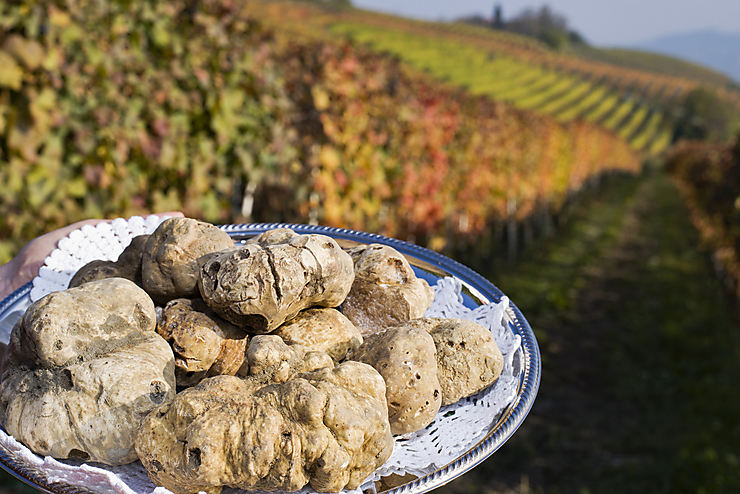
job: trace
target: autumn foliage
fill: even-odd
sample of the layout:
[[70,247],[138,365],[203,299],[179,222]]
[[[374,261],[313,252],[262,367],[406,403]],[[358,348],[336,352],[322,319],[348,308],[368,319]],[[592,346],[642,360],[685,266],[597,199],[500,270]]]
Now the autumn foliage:
[[726,281],[735,294],[740,298],[740,197],[737,192],[740,188],[740,135],[732,143],[711,143],[699,141],[684,141],[675,146],[666,158],[666,166],[676,180],[685,198],[691,212],[692,220],[699,231],[706,246],[713,251],[715,266],[724,276]]
[[86,217],[115,216],[174,209],[213,222],[259,221],[310,221],[379,232],[422,242],[452,238],[472,241],[495,218],[523,218],[542,206],[556,211],[569,192],[578,189],[589,177],[611,169],[636,170],[640,161],[624,141],[597,127],[579,122],[562,125],[548,118],[446,87],[424,76],[407,72],[395,59],[343,42],[295,39],[263,26],[236,0],[171,1],[67,0],[2,3],[0,12],[0,260],[7,260],[21,243],[47,230]]

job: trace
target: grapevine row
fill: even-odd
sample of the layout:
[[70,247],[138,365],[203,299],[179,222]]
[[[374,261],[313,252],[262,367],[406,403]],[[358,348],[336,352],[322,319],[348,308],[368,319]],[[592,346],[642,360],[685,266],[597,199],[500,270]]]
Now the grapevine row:
[[737,192],[740,188],[740,136],[732,142],[719,144],[703,142],[683,142],[674,147],[666,158],[666,167],[675,178],[689,207],[693,223],[699,231],[705,246],[712,250],[715,267],[735,296],[740,298],[740,213],[738,207]]

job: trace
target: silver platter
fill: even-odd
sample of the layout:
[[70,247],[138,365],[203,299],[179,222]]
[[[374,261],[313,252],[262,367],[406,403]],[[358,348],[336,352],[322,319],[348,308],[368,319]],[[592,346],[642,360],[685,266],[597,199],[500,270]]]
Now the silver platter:
[[[491,417],[492,428],[481,441],[466,451],[461,451],[457,459],[437,470],[424,476],[381,492],[385,494],[418,494],[428,492],[449,482],[480,464],[506,442],[523,422],[534,402],[539,386],[541,374],[541,364],[539,348],[534,333],[521,311],[510,302],[509,316],[511,329],[521,336],[523,356],[522,372],[516,397],[502,413]],[[273,224],[232,224],[220,226],[238,243],[264,231],[282,227],[290,228],[299,233],[320,233],[334,238],[345,249],[359,244],[378,243],[389,245],[404,254],[419,276],[434,284],[438,278],[453,276],[460,280],[464,287],[464,304],[471,308],[491,302],[498,302],[504,294],[489,281],[471,269],[451,259],[430,250],[409,243],[375,234],[321,226],[271,223]],[[43,470],[27,464],[0,444],[0,467],[22,481],[44,492],[65,494],[94,492],[82,485],[75,485],[59,482],[49,482]],[[0,321],[28,304],[31,287],[29,282],[0,302]]]

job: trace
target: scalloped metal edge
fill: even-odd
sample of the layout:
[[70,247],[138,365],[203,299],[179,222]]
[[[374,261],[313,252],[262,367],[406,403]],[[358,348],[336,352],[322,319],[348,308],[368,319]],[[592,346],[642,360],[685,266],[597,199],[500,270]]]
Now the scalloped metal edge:
[[[500,448],[521,425],[531,409],[539,388],[541,375],[541,361],[539,348],[533,330],[517,306],[511,300],[508,314],[522,339],[523,357],[523,371],[519,391],[515,400],[504,412],[499,420],[482,440],[454,461],[431,473],[383,492],[385,494],[423,494],[444,485],[478,465]],[[504,294],[491,282],[467,266],[433,251],[414,244],[385,236],[348,229],[315,225],[280,223],[256,223],[252,224],[229,224],[218,226],[233,237],[246,234],[257,234],[276,228],[290,228],[299,233],[317,233],[353,241],[359,240],[368,243],[377,242],[391,246],[418,259],[441,267],[458,278],[470,290],[483,300],[498,301]],[[58,483],[48,484],[42,476],[17,463],[5,448],[0,447],[0,467],[18,479],[44,492],[55,494],[87,494],[91,491],[80,486]],[[0,314],[30,293],[31,283],[27,283],[0,302]]]

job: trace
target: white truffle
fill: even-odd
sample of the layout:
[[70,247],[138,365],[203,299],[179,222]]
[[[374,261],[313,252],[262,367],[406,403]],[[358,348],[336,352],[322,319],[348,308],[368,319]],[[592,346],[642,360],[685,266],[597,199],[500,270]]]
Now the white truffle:
[[269,333],[304,309],[314,306],[333,307],[339,305],[345,298],[352,284],[353,276],[352,260],[332,238],[321,235],[281,234],[282,243],[251,243],[213,255],[206,260],[200,271],[199,285],[202,297],[213,310],[226,319],[241,327],[247,327],[253,333]]
[[372,365],[385,380],[390,425],[393,434],[403,434],[419,430],[431,423],[439,410],[442,398],[437,372],[437,362],[434,342],[431,336],[422,328],[400,326],[367,336],[362,346],[350,358]]
[[358,362],[346,362],[334,368],[324,368],[281,383],[259,387],[231,375],[208,378],[196,386],[179,393],[173,402],[150,413],[143,422],[136,441],[136,449],[153,482],[178,494],[201,492],[218,493],[223,485],[246,490],[295,491],[307,485],[321,493],[357,488],[371,472],[384,463],[392,452],[393,442],[388,423],[383,379],[372,367]]
[[406,323],[407,327],[423,329],[429,332],[435,343],[439,381],[442,392],[442,405],[454,403],[465,397],[472,396],[494,383],[499,377],[503,368],[503,356],[490,331],[475,322],[459,319],[422,318]]
[[378,244],[371,244],[357,247],[348,251],[354,262],[355,278],[350,291],[341,307],[342,311],[360,330],[363,336],[382,331],[386,328],[398,325],[415,318],[422,317],[433,301],[434,291],[425,280],[417,278],[409,263],[403,255],[389,246]]
[[130,281],[118,277],[85,283],[79,287],[51,294],[32,304],[13,330],[0,381],[0,421],[5,429],[36,453],[61,458],[76,458],[114,465],[126,464],[137,459],[133,446],[135,434],[142,418],[153,409],[171,400],[175,394],[174,357],[168,344],[154,332],[155,316],[153,303],[143,290]]
[[348,353],[357,349],[363,343],[363,338],[360,332],[349,319],[340,312],[332,308],[315,308],[303,311],[294,318],[288,321],[278,328],[273,334],[281,337],[286,343],[300,345],[311,351],[325,351],[336,361],[344,360]]

